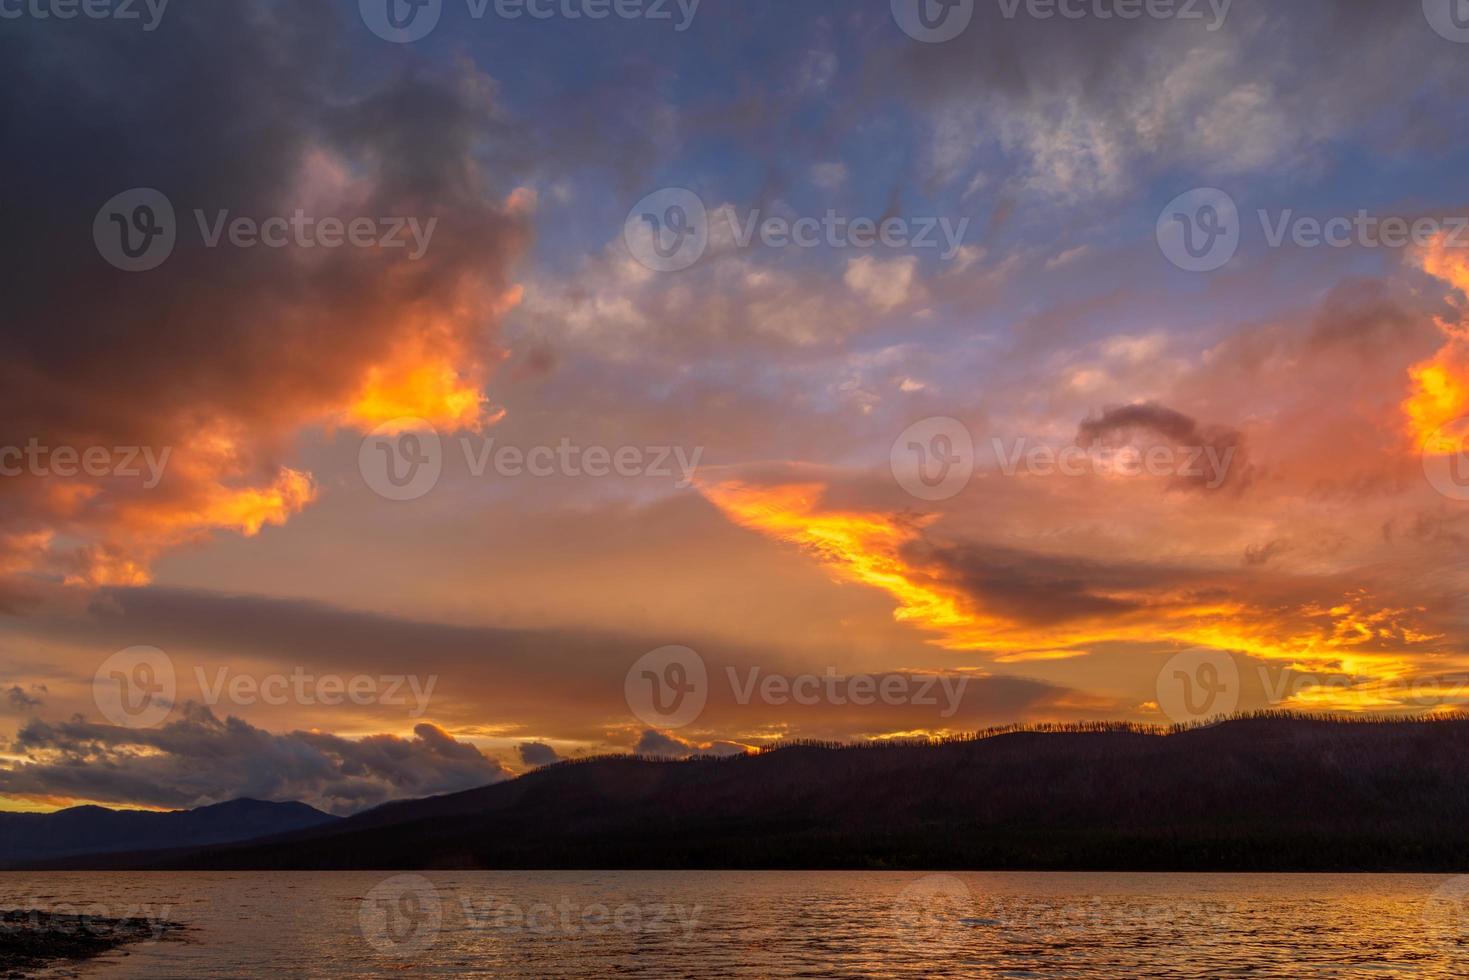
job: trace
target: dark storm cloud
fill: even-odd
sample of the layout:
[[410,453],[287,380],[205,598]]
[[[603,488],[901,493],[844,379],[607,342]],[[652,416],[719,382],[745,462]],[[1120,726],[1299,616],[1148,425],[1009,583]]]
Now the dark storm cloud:
[[1161,438],[1168,448],[1189,451],[1189,456],[1179,467],[1171,482],[1176,486],[1214,489],[1229,485],[1238,487],[1249,478],[1249,466],[1244,454],[1242,434],[1237,430],[1222,426],[1202,426],[1188,415],[1155,403],[1137,403],[1109,408],[1082,421],[1079,426],[1076,441],[1077,446],[1085,448],[1094,444],[1135,446],[1145,461],[1149,449],[1156,444],[1139,437],[1150,434]]
[[[441,356],[470,375],[489,357],[487,332],[508,289],[507,269],[526,237],[521,220],[501,203],[507,189],[478,162],[495,110],[483,79],[462,65],[440,71],[374,73],[366,85],[348,69],[346,6],[323,0],[244,0],[217,4],[177,4],[150,34],[88,19],[7,21],[0,70],[0,144],[6,163],[7,196],[0,259],[7,271],[5,328],[0,347],[0,446],[145,446],[173,452],[162,483],[146,490],[134,480],[7,479],[0,488],[0,572],[65,574],[79,581],[139,581],[162,548],[222,527],[253,533],[259,519],[281,521],[311,497],[304,477],[282,484],[294,434],[304,425],[367,421],[348,412],[370,372]],[[412,249],[207,246],[198,220],[291,218],[299,209],[314,219],[439,219],[420,261],[406,259]],[[93,242],[93,222],[104,202],[133,188],[155,188],[176,211],[177,245],[168,259],[152,272],[125,272],[109,265]],[[230,494],[251,487],[285,492],[245,518]],[[66,535],[69,551],[58,555],[51,535]]]
[[633,751],[639,755],[663,758],[690,758],[698,756],[733,756],[742,754],[748,751],[747,747],[731,742],[723,741],[701,744],[681,738],[676,735],[649,729],[641,734]]
[[1189,580],[1200,581],[1200,574],[1140,564],[1111,564],[1079,557],[1051,556],[1035,552],[978,544],[935,545],[919,540],[905,549],[904,558],[956,587],[987,610],[1017,622],[1029,624],[1060,623],[1127,614],[1143,608],[1140,600],[1116,598],[1119,592],[1137,595],[1182,585]]
[[1184,414],[1159,405],[1149,403],[1128,405],[1110,409],[1081,423],[1077,438],[1078,445],[1084,445],[1094,440],[1101,440],[1120,432],[1136,429],[1150,430],[1177,444],[1184,444],[1199,439],[1200,433],[1196,422]]
[[352,812],[393,799],[443,794],[507,779],[509,773],[469,744],[459,742],[431,724],[419,724],[412,739],[380,734],[355,741],[312,731],[274,735],[233,717],[221,721],[206,707],[190,705],[181,719],[155,729],[132,729],[75,720],[56,724],[35,720],[23,726],[9,748],[24,760],[0,771],[0,793],[19,796],[66,797],[184,809],[243,797],[271,800],[299,800],[336,813]]
[[560,761],[560,756],[553,747],[540,743],[521,743],[517,748],[517,752],[522,763],[528,766],[537,767],[551,764]]

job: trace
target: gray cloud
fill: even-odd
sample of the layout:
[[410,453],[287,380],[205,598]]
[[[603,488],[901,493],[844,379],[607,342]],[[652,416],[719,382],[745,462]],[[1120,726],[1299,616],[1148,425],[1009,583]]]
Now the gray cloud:
[[[1203,489],[1217,489],[1227,485],[1239,487],[1250,479],[1248,464],[1244,456],[1243,436],[1238,430],[1223,426],[1201,426],[1190,416],[1156,403],[1149,402],[1112,407],[1081,421],[1076,439],[1077,446],[1086,447],[1093,443],[1130,445],[1140,433],[1150,433],[1159,437],[1172,448],[1195,450],[1197,455],[1185,461],[1171,481],[1176,486]],[[1145,445],[1139,448],[1145,455],[1149,447]]]
[[[328,0],[244,0],[227,4],[175,4],[155,33],[106,29],[86,22],[7,21],[5,58],[0,60],[0,133],[7,134],[8,180],[27,190],[9,201],[0,261],[15,274],[7,289],[6,355],[0,362],[0,445],[169,447],[173,458],[155,489],[121,477],[58,493],[56,479],[23,476],[0,485],[0,570],[91,581],[137,581],[160,551],[223,526],[242,530],[213,505],[232,490],[271,485],[282,476],[301,428],[338,422],[374,368],[425,349],[447,355],[468,374],[492,359],[493,301],[509,290],[508,269],[526,241],[523,219],[503,204],[509,181],[479,163],[496,111],[485,79],[465,63],[363,83],[345,55],[346,9]],[[311,218],[439,220],[420,261],[406,260],[409,249],[208,246],[195,212],[262,221],[299,212]],[[130,188],[153,188],[169,198],[176,216],[177,246],[164,264],[142,275],[113,269],[93,245],[93,221],[103,204]],[[68,544],[58,553],[47,542],[56,531]]]
[[46,693],[46,687],[39,685],[31,685],[31,694],[16,684],[4,692],[7,702],[12,709],[23,712],[39,707],[45,703],[37,694]]
[[[1382,155],[1440,152],[1461,128],[1466,109],[1452,95],[1463,76],[1462,54],[1428,28],[1419,5],[1382,0],[1302,0],[1286,4],[1235,1],[1221,25],[1209,13],[1200,19],[1156,18],[1029,16],[1023,0],[1017,16],[1007,16],[1001,4],[976,2],[973,24],[958,38],[943,45],[901,44],[866,65],[871,91],[890,97],[894,88],[929,109],[930,146],[923,168],[930,180],[962,182],[983,171],[1004,191],[1093,208],[1110,199],[1125,199],[1153,177],[1181,172],[1197,175],[1192,182],[1290,170],[1308,178],[1331,165],[1329,147],[1351,135]],[[1332,68],[1341,58],[1358,67],[1346,75]]]
[[28,722],[14,739],[10,749],[25,760],[0,769],[0,793],[18,796],[53,796],[184,809],[244,797],[272,800],[299,800],[335,813],[351,812],[394,799],[449,793],[499,781],[510,775],[503,767],[429,723],[417,725],[413,739],[384,734],[354,740],[311,731],[274,735],[233,716],[221,721],[206,707],[190,704],[180,719],[155,729],[133,729],[74,720],[60,723]]
[[521,762],[528,766],[537,767],[548,765],[560,761],[560,756],[553,747],[540,743],[522,743],[516,748]]
[[664,758],[689,758],[697,756],[729,756],[742,754],[747,751],[746,747],[729,741],[718,740],[703,744],[681,738],[672,734],[649,729],[641,734],[634,750],[635,754]]

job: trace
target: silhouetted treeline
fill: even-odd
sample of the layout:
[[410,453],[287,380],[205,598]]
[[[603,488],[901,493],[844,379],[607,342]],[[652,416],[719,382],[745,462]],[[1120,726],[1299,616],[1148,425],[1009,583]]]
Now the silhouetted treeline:
[[1212,870],[1469,870],[1469,720],[1461,716],[1383,721],[1302,716],[1276,712],[1242,717],[1219,724],[1168,729],[1106,724],[1000,729],[936,743],[886,742],[857,747],[793,742],[755,755],[671,762],[622,756],[550,766],[509,782],[449,796],[389,805],[324,829],[254,844],[134,860],[135,865],[200,868],[790,868]]

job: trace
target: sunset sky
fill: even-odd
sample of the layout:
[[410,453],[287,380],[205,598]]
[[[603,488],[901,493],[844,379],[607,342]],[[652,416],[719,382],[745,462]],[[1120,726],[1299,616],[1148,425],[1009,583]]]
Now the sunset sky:
[[[139,475],[0,475],[0,810],[100,804],[179,808],[245,796],[303,800],[336,812],[483,784],[552,760],[610,752],[727,753],[797,737],[849,740],[956,733],[1017,722],[1178,721],[1159,701],[1160,672],[1184,651],[1214,651],[1239,667],[1237,707],[1423,713],[1469,702],[1469,208],[1469,45],[1419,2],[1237,0],[1193,18],[1102,18],[1091,1],[1050,19],[980,0],[962,33],[943,43],[909,36],[899,0],[709,0],[662,4],[669,17],[507,17],[449,0],[428,35],[403,43],[377,36],[370,0],[173,0],[157,21],[0,19],[0,139],[4,144],[4,327],[0,334],[0,447],[139,448]],[[741,699],[726,678],[906,674],[966,681],[958,706]],[[209,229],[235,217],[413,218],[427,247],[323,247],[242,245]],[[686,725],[652,726],[628,704],[629,669],[669,645],[692,649],[709,669],[708,704]],[[120,725],[98,706],[97,675],[113,655],[138,646],[164,651],[178,688],[157,724]],[[128,272],[103,253],[111,199],[155,188],[176,211],[176,245],[156,269]],[[206,695],[219,677],[411,677],[427,700],[286,698],[275,704]],[[751,220],[825,218],[932,228],[932,243],[741,241]],[[1190,271],[1170,243],[1178,211],[1207,231],[1197,188],[1227,194],[1239,251],[1212,271]],[[416,433],[438,437],[443,474],[421,495],[394,501],[371,472],[377,453]],[[690,267],[662,272],[655,248],[686,217],[708,244]],[[501,448],[560,450],[550,475],[477,467]],[[915,482],[904,453],[937,455],[962,468],[949,486]],[[1353,221],[1350,242],[1314,244],[1295,219]],[[1394,244],[1359,216],[1419,230]]]

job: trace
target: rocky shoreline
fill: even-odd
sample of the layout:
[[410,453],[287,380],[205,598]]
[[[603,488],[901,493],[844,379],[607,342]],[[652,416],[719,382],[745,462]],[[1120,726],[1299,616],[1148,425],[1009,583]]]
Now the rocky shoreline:
[[77,914],[60,914],[31,909],[0,911],[0,978],[23,978],[33,971],[62,962],[89,959],[126,945],[175,937],[183,930],[182,926],[165,920],[142,918],[110,918]]

